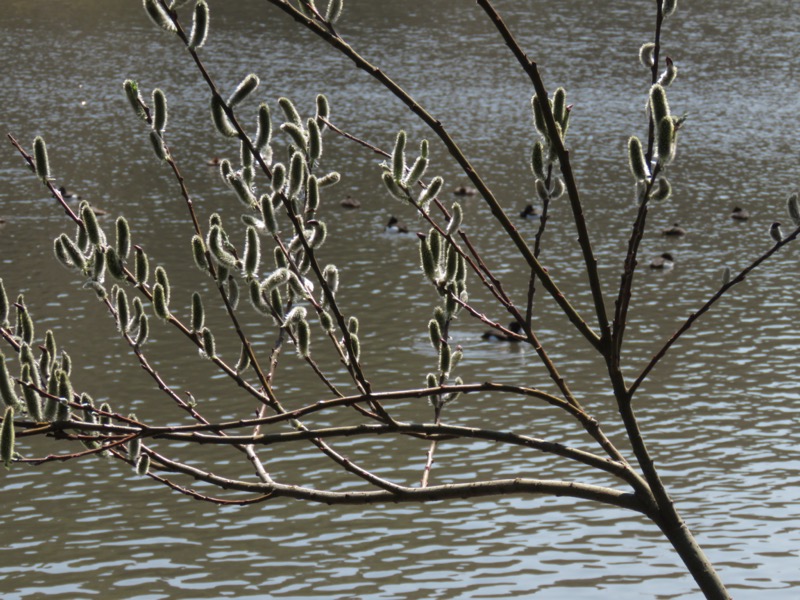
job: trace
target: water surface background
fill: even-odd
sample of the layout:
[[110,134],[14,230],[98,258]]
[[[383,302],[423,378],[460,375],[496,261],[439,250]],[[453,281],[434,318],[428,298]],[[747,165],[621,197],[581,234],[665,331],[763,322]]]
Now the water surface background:
[[[190,500],[132,475],[124,465],[95,460],[33,468],[18,466],[1,474],[0,592],[6,597],[257,598],[594,598],[696,598],[695,585],[654,527],[634,515],[582,501],[520,497],[414,505],[330,508],[282,500],[245,508],[220,508]],[[119,0],[4,1],[0,17],[0,126],[29,147],[35,135],[46,136],[54,177],[112,214],[127,216],[137,242],[171,274],[175,310],[187,316],[191,288],[212,297],[188,250],[186,212],[173,178],[154,160],[143,124],[133,117],[122,93],[122,80],[134,77],[145,91],[161,86],[171,103],[168,137],[203,220],[217,210],[234,232],[240,206],[206,162],[210,156],[236,156],[237,150],[210,130],[207,90],[176,40],[155,30],[138,3]],[[675,346],[640,392],[638,408],[648,443],[691,527],[737,598],[795,598],[800,587],[800,497],[797,250],[791,247],[749,278]],[[690,113],[670,175],[675,196],[651,211],[642,257],[670,250],[677,265],[670,273],[641,272],[636,280],[625,363],[633,378],[663,341],[718,287],[723,267],[740,268],[770,246],[769,224],[786,219],[783,202],[798,184],[798,14],[779,1],[683,3],[665,29],[664,46],[681,71],[669,94],[673,113]],[[349,0],[340,29],[355,48],[393,77],[444,123],[512,216],[532,197],[532,179],[526,166],[533,135],[529,114],[530,85],[476,5],[450,0]],[[555,3],[498,1],[496,5],[542,72],[549,90],[563,84],[574,107],[568,140],[607,293],[613,292],[635,209],[624,149],[629,134],[644,136],[648,73],[637,63],[638,48],[651,37],[653,2],[618,1],[600,10],[576,0]],[[412,212],[382,191],[376,155],[330,137],[322,167],[342,172],[343,184],[327,193],[329,237],[323,259],[342,268],[342,306],[360,319],[367,374],[377,390],[416,387],[435,366],[426,325],[437,297],[418,274],[415,238],[382,233],[390,213],[421,229]],[[73,358],[75,387],[145,419],[185,422],[142,374],[93,295],[52,259],[51,239],[73,228],[7,143],[0,153],[0,273],[10,296],[22,291],[41,335],[50,327]],[[261,75],[258,101],[291,97],[305,116],[311,114],[316,93],[327,93],[337,125],[388,150],[399,127],[408,130],[412,148],[428,133],[399,102],[264,1],[247,0],[235,3],[212,2],[212,34],[201,56],[223,90],[231,90],[249,71]],[[172,332],[156,326],[148,352],[164,378],[177,390],[192,389],[208,417],[250,416],[254,406]],[[560,477],[612,483],[552,459],[472,442],[442,445],[433,475],[460,481],[478,477]],[[601,363],[554,310],[540,306],[538,333],[584,403],[620,442]],[[505,427],[590,449],[589,442],[553,411],[516,398],[473,396],[453,405],[447,416],[453,423]],[[549,387],[532,351],[493,346],[479,340],[483,325],[463,317],[452,332],[466,353],[458,372],[466,381],[494,380]],[[592,314],[566,203],[555,204],[542,259],[586,319]],[[521,301],[526,289],[525,272],[479,198],[465,199],[466,229],[508,289]],[[387,439],[336,446],[364,464],[409,483],[419,479],[425,448]],[[345,481],[299,445],[269,456],[277,475],[311,486]],[[299,362],[286,355],[275,388],[291,407],[323,394]],[[433,143],[431,173],[445,175],[448,189],[465,182],[440,145]],[[243,476],[237,456],[199,451],[191,457],[201,464]],[[243,304],[243,314],[257,348],[267,352],[275,333]],[[472,281],[473,298],[492,319],[508,319]],[[424,401],[396,407],[410,419],[431,419]],[[664,239],[659,231],[677,221],[691,232],[680,240]],[[343,213],[337,201],[349,193],[363,202],[360,211]],[[753,215],[748,223],[733,223],[727,215],[738,204]],[[235,362],[235,345],[218,332],[222,355]],[[211,314],[210,324],[222,328],[223,317]]]

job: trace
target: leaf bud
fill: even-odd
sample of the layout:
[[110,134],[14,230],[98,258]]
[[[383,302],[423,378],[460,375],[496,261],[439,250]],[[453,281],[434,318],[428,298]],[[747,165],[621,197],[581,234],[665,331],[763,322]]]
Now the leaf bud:
[[310,328],[308,322],[304,319],[300,319],[297,323],[296,330],[297,350],[299,357],[308,358],[310,351]]
[[157,132],[159,135],[165,130],[168,118],[167,103],[166,97],[163,91],[157,88],[152,91],[153,112],[152,125],[153,131]]
[[647,166],[641,142],[636,136],[631,136],[628,141],[628,146],[629,166],[634,177],[638,181],[643,181],[649,179],[649,170]]
[[175,25],[157,0],[143,0],[143,3],[145,10],[152,21],[163,30],[169,32],[175,32],[176,30]]
[[213,95],[211,101],[211,110],[213,122],[218,132],[227,137],[235,137],[237,133],[226,113],[223,101],[218,95]]
[[199,0],[196,4],[194,9],[192,30],[189,39],[188,46],[190,50],[196,50],[204,45],[208,33],[209,21],[209,8],[206,0]]
[[124,82],[123,87],[127,98],[137,117],[146,122],[148,118],[145,109],[145,105],[143,99],[140,94],[138,89],[138,85],[136,81],[128,79]]
[[0,430],[0,459],[4,464],[5,468],[9,469],[14,459],[15,436],[14,421],[14,406],[8,406],[4,413],[2,427]]
[[228,100],[228,105],[232,108],[244,101],[250,94],[256,90],[259,84],[259,79],[257,75],[253,74],[249,74],[242,80]]
[[50,169],[46,146],[44,139],[40,136],[37,136],[34,140],[33,148],[34,150],[34,155],[35,169],[37,177],[45,184],[50,180]]
[[269,106],[265,103],[259,104],[258,115],[258,122],[255,146],[256,150],[260,152],[265,147],[270,143],[272,132],[272,124]]

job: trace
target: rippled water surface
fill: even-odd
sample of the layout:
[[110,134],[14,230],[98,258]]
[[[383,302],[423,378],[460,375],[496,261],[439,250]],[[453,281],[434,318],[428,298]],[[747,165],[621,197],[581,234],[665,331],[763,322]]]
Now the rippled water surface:
[[[18,465],[0,474],[0,591],[4,598],[506,598],[691,598],[699,595],[673,551],[652,526],[637,515],[572,499],[513,497],[429,504],[330,508],[281,500],[248,507],[216,507],[194,501],[132,475],[124,465],[93,460],[34,468]],[[800,591],[800,459],[797,251],[791,247],[745,281],[681,340],[641,388],[637,408],[648,443],[687,521],[736,598],[797,598]],[[632,379],[687,316],[718,289],[722,267],[741,268],[770,245],[769,224],[786,218],[782,202],[798,185],[798,12],[783,2],[682,2],[664,33],[665,50],[681,71],[669,94],[673,113],[689,113],[671,175],[675,196],[651,210],[642,258],[670,250],[677,258],[673,271],[638,273],[624,362]],[[46,135],[54,176],[112,214],[127,216],[137,242],[169,270],[174,287],[207,289],[188,252],[185,208],[171,176],[155,162],[143,126],[131,116],[120,86],[128,76],[167,93],[171,109],[168,136],[203,220],[217,210],[234,229],[240,207],[206,160],[238,153],[209,129],[207,90],[175,40],[154,30],[137,2],[118,0],[4,0],[0,20],[0,125],[29,147],[34,135]],[[533,139],[529,115],[530,86],[475,3],[446,0],[348,0],[340,29],[354,47],[411,93],[448,128],[511,215],[517,214],[534,193],[526,159]],[[649,77],[636,58],[655,21],[651,2],[617,1],[589,11],[587,2],[497,1],[497,6],[552,89],[563,84],[574,106],[568,139],[606,291],[612,297],[636,208],[624,150],[628,135],[646,136],[644,107]],[[390,213],[419,228],[413,213],[381,190],[377,155],[331,137],[322,164],[343,174],[343,185],[328,194],[326,261],[342,266],[342,307],[359,318],[368,375],[377,390],[420,386],[436,362],[425,325],[437,298],[418,273],[415,237],[382,233]],[[51,239],[70,226],[7,143],[0,156],[0,274],[10,295],[22,290],[41,333],[51,327],[73,358],[75,386],[143,418],[184,422],[151,387],[90,292],[52,259]],[[229,90],[251,70],[262,76],[261,100],[289,96],[309,115],[317,92],[327,92],[337,125],[379,147],[390,148],[397,128],[405,128],[414,144],[429,134],[397,100],[263,1],[211,2],[212,33],[202,58],[222,89]],[[441,444],[433,474],[451,481],[522,476],[572,478],[608,486],[614,482],[531,452],[510,452],[485,441]],[[177,390],[193,389],[210,419],[252,415],[253,406],[191,351],[184,357],[184,340],[157,326],[149,351],[162,376]],[[543,342],[581,399],[623,448],[600,362],[557,313],[543,306],[536,323]],[[588,441],[556,412],[518,398],[473,395],[449,407],[446,419],[457,424],[504,427],[585,448]],[[457,373],[466,380],[549,385],[532,351],[481,342],[482,323],[464,317],[452,333],[466,353]],[[593,315],[566,203],[554,204],[542,260],[587,320]],[[479,198],[465,199],[465,227],[509,292],[524,303],[526,275]],[[390,437],[336,444],[343,453],[381,474],[409,484],[419,480],[426,447]],[[303,445],[269,452],[276,477],[312,486],[353,485]],[[291,408],[325,393],[289,355],[274,387]],[[215,454],[202,447],[190,459],[233,476],[250,476],[234,453]],[[449,189],[465,181],[440,145],[432,144],[433,172],[445,175]],[[243,317],[257,349],[267,353],[275,335],[245,308]],[[395,407],[408,419],[430,420],[429,408],[421,401]],[[508,319],[473,282],[474,300],[491,318]],[[360,211],[338,212],[338,200],[349,192],[363,201]],[[659,231],[677,221],[691,232],[679,240],[665,239]],[[727,215],[735,204],[751,211],[751,221],[733,224]],[[189,292],[177,292],[176,306],[188,306]],[[219,335],[222,356],[237,351]],[[37,443],[32,454],[54,451]],[[518,223],[532,237],[533,225]]]

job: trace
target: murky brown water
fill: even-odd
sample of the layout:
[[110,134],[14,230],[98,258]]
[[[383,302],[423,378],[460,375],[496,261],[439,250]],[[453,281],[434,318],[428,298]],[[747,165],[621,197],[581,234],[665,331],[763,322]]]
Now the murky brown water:
[[[686,598],[698,595],[670,548],[651,527],[633,515],[572,500],[509,498],[427,505],[332,509],[289,502],[222,510],[175,495],[113,463],[91,462],[1,472],[0,589],[4,598],[418,598]],[[794,247],[742,285],[679,344],[642,389],[639,409],[649,443],[689,524],[737,598],[796,598],[800,589],[800,495],[797,254]],[[717,288],[722,265],[740,266],[769,246],[768,224],[784,218],[783,200],[798,184],[798,12],[771,0],[736,2],[681,3],[664,39],[682,74],[669,93],[673,111],[690,113],[672,173],[675,198],[653,210],[643,256],[673,250],[678,264],[670,273],[641,272],[637,280],[628,344],[631,377],[686,316]],[[204,286],[187,250],[185,210],[168,175],[152,158],[149,143],[122,96],[122,80],[132,76],[146,89],[161,86],[170,98],[170,140],[204,217],[217,209],[233,223],[239,207],[205,160],[235,152],[207,130],[206,91],[175,42],[153,30],[138,2],[117,0],[4,1],[0,16],[0,126],[29,145],[35,135],[46,135],[54,175],[108,211],[128,217],[137,242],[169,269],[173,286]],[[349,0],[341,29],[357,48],[413,93],[449,127],[509,211],[518,212],[532,193],[526,162],[531,141],[528,85],[474,4],[447,0],[419,1]],[[629,134],[643,135],[647,78],[635,57],[650,25],[649,3],[622,1],[597,10],[578,0],[558,2],[496,2],[552,88],[564,84],[574,105],[570,143],[607,291],[615,285],[634,209],[624,149]],[[436,362],[425,331],[435,294],[420,283],[414,237],[390,237],[381,230],[391,212],[415,226],[414,216],[382,192],[377,158],[341,141],[330,140],[324,164],[345,176],[330,202],[349,192],[363,201],[360,211],[331,215],[325,258],[343,267],[343,306],[359,316],[369,378],[379,388],[416,386]],[[0,273],[10,294],[22,289],[41,331],[52,326],[76,363],[75,385],[138,413],[176,418],[127,354],[94,298],[52,259],[51,239],[65,227],[63,217],[6,144],[0,160]],[[248,1],[213,3],[212,36],[204,53],[210,71],[227,90],[252,70],[262,76],[262,99],[290,96],[307,113],[317,92],[327,92],[338,125],[388,149],[399,127],[417,141],[424,132],[400,104],[262,1]],[[466,380],[542,382],[531,351],[507,351],[479,341],[482,326],[463,318],[453,335],[466,350],[460,373]],[[453,406],[448,418],[459,423],[501,423],[578,445],[585,442],[550,412],[515,401],[475,397]],[[597,416],[614,418],[596,360],[559,319],[542,318],[541,337]],[[436,467],[458,478],[540,474],[550,461],[477,443],[442,446]],[[566,206],[555,206],[544,261],[581,310],[590,314]],[[480,200],[465,201],[467,228],[514,294],[524,294],[525,280]],[[171,363],[183,340],[157,329],[149,351],[175,389],[188,389],[208,374],[207,363],[192,356]],[[418,477],[424,454],[398,450],[394,439],[351,444],[347,454],[411,481]],[[206,410],[225,417],[251,410],[220,378],[210,378],[199,395]],[[280,469],[320,486],[331,474],[306,463],[309,450],[281,456]],[[307,372],[288,359],[276,389],[299,402],[318,393],[303,386]],[[435,145],[433,170],[460,184],[444,152]],[[661,238],[660,229],[678,220],[691,233],[677,242]],[[751,221],[734,225],[727,215],[735,203],[749,208]],[[266,331],[254,338],[265,349],[273,339]],[[578,476],[572,467],[556,467],[561,477]]]

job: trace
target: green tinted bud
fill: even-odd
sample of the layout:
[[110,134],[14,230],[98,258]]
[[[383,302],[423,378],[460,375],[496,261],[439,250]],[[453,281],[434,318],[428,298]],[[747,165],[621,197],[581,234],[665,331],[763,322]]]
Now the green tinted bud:
[[14,407],[8,406],[4,413],[2,427],[0,430],[0,459],[8,470],[14,458],[15,437],[14,420]]
[[58,396],[68,402],[71,402],[73,398],[73,389],[68,374],[65,370],[58,370]]
[[302,120],[293,103],[288,98],[282,97],[277,101],[284,114],[288,122],[302,129]]
[[670,85],[673,82],[677,75],[677,68],[672,60],[668,56],[666,59],[666,68],[659,77],[658,82],[661,86],[666,87]]
[[439,322],[435,319],[430,319],[428,326],[429,332],[429,336],[431,343],[434,348],[438,350],[442,338],[441,333]]
[[297,349],[298,355],[304,358],[308,358],[310,351],[310,328],[308,322],[304,319],[302,319],[297,322],[296,331]]
[[553,97],[553,116],[555,121],[563,126],[564,126],[567,117],[566,100],[566,92],[564,88],[560,87],[555,90]]
[[440,177],[437,176],[432,180],[428,186],[420,195],[418,201],[419,206],[424,210],[426,209],[428,204],[439,194],[443,186],[444,180]]
[[159,266],[155,270],[154,274],[155,276],[155,282],[163,287],[165,295],[166,302],[169,303],[171,298],[171,289],[167,275],[166,271],[163,267]]
[[210,358],[216,358],[215,340],[211,330],[204,326],[201,333],[202,337],[203,350],[206,356]]
[[724,286],[728,284],[731,280],[732,275],[730,267],[726,266],[723,270],[722,277],[722,285]]
[[157,131],[151,130],[149,136],[154,152],[157,158],[161,161],[167,160],[167,150],[162,139],[160,134]]
[[[205,245],[202,239],[198,234],[192,237],[192,253],[195,264],[201,271],[208,272],[209,267],[206,256],[206,250]],[[137,250],[137,258],[138,256],[138,248]],[[137,276],[137,282],[138,280],[138,274]]]
[[72,367],[71,359],[69,355],[66,351],[62,350],[60,358],[60,367],[68,376],[71,372],[71,365]]
[[268,145],[271,139],[272,131],[272,125],[269,106],[265,103],[263,103],[259,106],[258,113],[258,124],[255,145],[256,150],[260,152],[264,147]]
[[152,21],[162,29],[168,32],[175,32],[176,30],[175,25],[157,0],[143,0],[145,10]]
[[357,335],[359,331],[359,322],[356,316],[351,316],[348,320],[347,327],[349,334]]
[[192,297],[191,318],[192,330],[196,332],[203,330],[205,314],[204,308],[200,294],[197,292],[193,292]]
[[653,121],[656,125],[660,124],[662,120],[670,116],[670,112],[665,91],[663,87],[659,84],[655,84],[651,87],[650,94],[650,105]]
[[166,297],[166,293],[162,285],[158,283],[154,285],[152,293],[152,300],[155,314],[160,318],[164,320],[169,320],[169,311]]
[[167,102],[166,97],[163,91],[157,88],[152,91],[153,112],[152,127],[154,131],[159,133],[159,134],[165,130],[167,122]]
[[87,204],[83,204],[81,210],[81,219],[82,219],[90,242],[94,245],[98,245],[101,243],[102,239],[100,228],[95,214],[91,207]]
[[455,281],[457,271],[460,257],[454,245],[450,244],[447,249],[446,258],[445,281],[450,282]]
[[308,137],[307,156],[308,154],[309,161],[314,162],[320,159],[322,152],[322,139],[320,130],[315,119],[308,119],[307,125]]
[[17,302],[18,305],[16,313],[16,328],[15,332],[18,338],[29,345],[33,343],[34,331],[34,327],[32,319],[23,302],[23,296],[19,295]]
[[282,299],[279,288],[275,288],[269,291],[270,299],[270,306],[272,310],[276,316],[276,318],[282,321],[284,313]]
[[244,252],[245,258],[244,265],[245,275],[248,277],[255,277],[260,263],[260,241],[256,229],[252,227],[248,227],[246,233],[246,239]]
[[[27,411],[30,417],[34,421],[39,422],[43,421],[41,401],[38,394],[29,386],[23,384],[22,391]],[[39,386],[34,379],[39,377],[31,374],[35,373],[35,368],[29,364],[24,364],[21,373],[21,378],[24,382]]]
[[9,322],[8,320],[10,307],[4,286],[2,278],[0,278],[0,326],[7,327]]
[[426,238],[420,234],[420,256],[422,269],[426,277],[431,281],[435,281],[437,276],[436,267],[437,261],[434,257],[434,255]]
[[798,200],[798,194],[793,192],[787,199],[787,211],[792,221],[796,227],[800,225],[800,203]]
[[196,50],[204,45],[208,32],[209,20],[209,9],[206,0],[199,0],[195,6],[193,17],[193,24],[188,44],[189,50]]
[[130,240],[130,229],[127,220],[123,217],[119,217],[116,221],[116,250],[119,257],[124,259],[128,257],[131,245]]
[[143,476],[147,475],[149,472],[151,461],[150,457],[145,454],[139,454],[141,455],[137,458],[135,468],[138,475]]
[[116,295],[117,323],[119,331],[123,334],[127,334],[129,329],[129,320],[130,322],[129,307],[127,297],[125,292],[122,288],[118,288]]
[[305,178],[305,163],[302,156],[298,151],[292,155],[289,170],[289,186],[287,196],[290,198],[296,198],[301,191],[303,182]]
[[356,364],[359,360],[360,356],[360,341],[357,335],[351,335],[350,338],[352,350],[351,357],[351,362]]
[[629,166],[634,177],[638,181],[642,181],[649,178],[649,170],[647,167],[645,158],[641,142],[636,136],[631,136],[628,141]]
[[328,101],[325,95],[319,94],[316,98],[316,117],[318,125],[322,130],[325,126],[322,120],[328,120],[330,114],[330,110]]
[[225,249],[223,243],[223,232],[219,225],[211,226],[208,236],[208,246],[213,257],[217,260],[220,265],[233,269],[237,268],[237,258]]
[[677,0],[663,0],[662,10],[665,17],[671,16],[677,8]]
[[269,307],[263,300],[261,285],[255,279],[249,282],[249,296],[251,304],[261,313],[265,313],[269,312]]
[[417,184],[422,177],[423,177],[428,165],[428,159],[420,155],[415,161],[411,168],[407,177],[403,180],[402,184],[406,187],[412,187]]
[[538,132],[548,140],[549,138],[543,112],[537,95],[533,95],[531,102],[534,120],[534,124]]
[[213,122],[218,132],[227,137],[234,137],[238,134],[235,128],[234,128],[225,112],[223,101],[217,96],[213,96],[211,100],[211,112]]
[[441,255],[442,242],[442,238],[436,229],[431,229],[427,238],[429,246],[433,255],[435,262],[439,263]]
[[338,269],[335,265],[331,264],[325,267],[323,271],[323,277],[326,283],[332,294],[334,294],[337,292],[339,284],[339,274]]
[[661,164],[666,165],[670,164],[674,158],[675,148],[675,133],[673,120],[668,117],[661,120],[658,124],[657,141],[658,155],[658,159]]
[[274,207],[271,198],[265,194],[261,196],[260,203],[261,209],[261,213],[266,229],[273,235],[277,232],[278,226],[274,211]]
[[544,180],[540,179],[535,180],[535,189],[538,197],[542,202],[546,202],[550,200],[550,195]]
[[138,348],[142,346],[147,340],[149,333],[149,320],[146,314],[142,314],[139,318],[138,322],[137,337],[136,335],[135,346]]
[[115,250],[109,246],[104,253],[106,267],[108,267],[108,272],[116,279],[125,279],[125,268],[116,250]]
[[33,148],[34,152],[35,169],[37,177],[45,184],[50,180],[50,169],[46,146],[44,139],[40,136],[37,136],[34,140]]
[[639,54],[639,59],[641,64],[646,68],[651,68],[654,63],[654,59],[655,43],[645,43],[640,47]]
[[270,291],[282,285],[289,283],[292,274],[285,268],[279,268],[270,275],[263,283],[261,287],[263,291]]
[[439,368],[440,372],[445,374],[449,373],[451,365],[451,353],[450,346],[445,343],[441,343],[439,350]]
[[135,277],[137,284],[141,285],[146,283],[149,275],[149,261],[146,254],[141,247],[137,246],[135,248]]
[[241,82],[228,100],[228,105],[232,108],[244,101],[251,93],[255,91],[259,84],[259,78],[254,74],[249,74]]
[[126,96],[137,117],[146,122],[148,118],[145,110],[144,109],[144,102],[138,90],[138,84],[134,81],[129,79],[124,82],[123,86]]
[[544,163],[544,148],[541,142],[537,141],[533,147],[531,155],[531,169],[536,178],[542,179],[546,179]]
[[334,323],[332,318],[330,314],[325,311],[321,311],[318,316],[319,316],[320,323],[324,330],[329,332],[334,330]]
[[387,171],[382,174],[382,180],[386,188],[392,196],[399,200],[403,201],[407,200],[407,196],[399,186],[390,172]]
[[306,185],[307,189],[306,200],[306,212],[309,214],[313,214],[317,209],[319,205],[320,199],[318,182],[316,176],[310,175],[307,180]]
[[316,249],[323,245],[327,236],[327,228],[324,222],[314,220],[307,222],[311,229],[311,234],[308,241],[309,245],[312,249]]
[[288,267],[288,261],[286,256],[283,250],[278,246],[276,246],[273,253],[274,255],[274,261],[277,269],[284,269]]
[[286,182],[286,171],[285,167],[282,163],[278,163],[273,166],[272,177],[271,185],[274,192],[279,193],[283,188]]
[[283,326],[288,327],[295,324],[301,320],[305,319],[307,314],[305,307],[299,306],[294,306],[289,312],[286,316],[284,320]]
[[325,16],[325,20],[331,25],[334,25],[341,15],[342,10],[343,6],[343,0],[329,0],[329,1]]
[[331,186],[336,184],[340,181],[341,177],[338,172],[331,172],[318,179],[318,184],[320,188]]
[[8,371],[4,354],[0,351],[0,396],[7,407],[13,407],[18,405],[19,401],[15,389],[15,385]]
[[227,296],[228,302],[233,310],[237,309],[239,298],[239,288],[237,280],[233,276],[229,276],[226,281],[227,283]]
[[250,355],[245,345],[242,345],[240,356],[235,367],[237,374],[241,374],[247,369],[250,364]]
[[439,387],[437,375],[433,373],[429,373],[426,377],[426,387],[430,388],[434,388]]
[[249,208],[253,208],[257,206],[257,202],[252,190],[245,180],[241,177],[235,176],[231,176],[229,181],[237,196],[244,206]]
[[449,236],[452,235],[458,231],[462,223],[463,219],[463,212],[460,204],[456,202],[452,206],[451,216],[450,220],[447,225],[445,233]]
[[650,194],[650,199],[658,201],[666,200],[671,194],[671,186],[668,181],[665,177],[659,177],[658,181],[655,187]]
[[391,159],[392,169],[392,176],[395,183],[399,184],[403,181],[406,164],[405,157],[406,133],[400,130],[397,135]]
[[141,454],[141,439],[137,437],[132,439],[131,439],[128,445],[128,458],[132,461],[137,461]]

